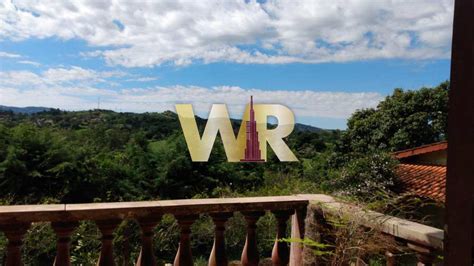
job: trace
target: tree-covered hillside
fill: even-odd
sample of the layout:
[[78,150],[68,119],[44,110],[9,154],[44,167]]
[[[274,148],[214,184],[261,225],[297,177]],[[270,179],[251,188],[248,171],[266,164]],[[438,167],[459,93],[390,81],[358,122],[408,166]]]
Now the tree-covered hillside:
[[[222,144],[217,140],[209,163],[195,163],[191,162],[176,113],[171,112],[135,114],[136,113],[120,113],[104,110],[73,112],[52,110],[29,115],[7,112],[0,113],[0,188],[3,192],[5,202],[12,203],[36,203],[48,201],[73,202],[139,200],[162,198],[188,198],[200,194],[210,197],[215,189],[224,187],[241,191],[261,185],[265,171],[281,170],[287,172],[301,168],[301,163],[278,165],[273,155],[270,155],[270,163],[260,165],[227,163]],[[307,127],[295,130],[288,140],[289,144],[301,160],[309,158],[333,145],[338,133]],[[197,122],[202,132],[206,121],[197,117]],[[233,120],[233,126],[237,129],[241,121]]]

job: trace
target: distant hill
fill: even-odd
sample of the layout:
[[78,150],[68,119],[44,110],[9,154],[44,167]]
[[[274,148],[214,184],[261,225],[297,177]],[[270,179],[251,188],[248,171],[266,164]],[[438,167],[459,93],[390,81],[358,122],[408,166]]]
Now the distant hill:
[[327,131],[327,129],[323,129],[318,127],[316,127],[309,125],[298,123],[295,124],[295,129],[296,131],[311,132],[318,132]]
[[0,105],[0,111],[10,111],[14,113],[31,114],[47,111],[49,111],[53,108],[41,107],[16,107],[6,106]]
[[[119,113],[109,110],[97,110],[99,109],[83,111],[61,111],[57,109],[46,107],[13,107],[0,105],[0,111],[10,111],[16,114],[26,114],[30,115],[37,114],[33,119],[39,125],[44,124],[44,119],[49,118],[53,115],[56,124],[63,126],[67,124],[74,128],[80,125],[83,126],[90,124],[95,124],[100,121],[105,122],[105,120],[120,120],[124,119],[128,121],[128,123],[137,125],[137,121],[145,122],[141,120],[147,120],[153,117],[154,122],[163,121],[167,121],[167,123],[171,123],[173,128],[179,128],[178,117],[176,113],[170,110],[160,113],[145,113],[141,114],[137,113]],[[319,128],[309,125],[299,123],[295,123],[295,131],[300,132],[305,132],[318,133],[332,130]],[[231,119],[236,134],[241,124],[241,119]],[[200,127],[206,124],[207,119],[196,116],[197,122]],[[268,124],[269,128],[275,127],[273,124]],[[68,123],[63,123],[65,118]],[[108,119],[103,119],[108,116]],[[145,124],[149,122],[151,121],[146,121]]]
[[[324,129],[317,127],[316,127],[309,125],[298,123],[296,123],[294,129],[295,131],[302,132],[308,132],[315,133],[331,131],[331,129]],[[234,129],[235,130],[237,131],[241,123],[241,120],[239,119],[231,119]],[[271,129],[275,127],[277,125],[270,123],[266,126]],[[205,119],[199,118],[201,119],[205,121]]]

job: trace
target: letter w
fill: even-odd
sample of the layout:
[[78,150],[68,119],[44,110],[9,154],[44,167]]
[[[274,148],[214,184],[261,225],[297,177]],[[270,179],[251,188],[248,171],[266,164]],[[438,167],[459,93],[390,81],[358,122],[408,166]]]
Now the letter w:
[[177,104],[176,109],[184,135],[191,157],[192,161],[206,162],[209,159],[218,131],[221,137],[227,158],[229,162],[238,162],[242,156],[244,147],[245,139],[243,134],[239,134],[238,138],[235,137],[227,109],[225,104],[213,104],[210,112],[206,126],[203,133],[202,138],[200,137],[194,113],[191,104]]

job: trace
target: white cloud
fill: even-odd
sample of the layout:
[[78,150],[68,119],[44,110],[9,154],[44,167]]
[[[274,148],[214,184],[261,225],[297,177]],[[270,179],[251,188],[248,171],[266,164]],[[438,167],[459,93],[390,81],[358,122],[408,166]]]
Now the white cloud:
[[16,86],[33,85],[37,85],[41,84],[45,82],[40,75],[34,73],[29,71],[10,71],[6,72],[0,72],[0,85],[5,86]]
[[398,58],[419,59],[449,58],[452,27],[453,0],[402,0],[398,1],[384,0],[306,0],[275,0],[260,4],[254,1],[220,1],[216,0],[202,1],[144,1],[139,3],[128,1],[51,1],[47,2],[25,1],[7,1],[0,5],[0,38],[16,40],[55,37],[66,39],[76,38],[85,40],[90,46],[97,47],[97,51],[83,53],[84,56],[101,56],[110,64],[131,67],[146,67],[169,63],[177,65],[186,65],[196,61],[271,64],[298,62],[309,63]]
[[124,81],[133,82],[146,82],[155,81],[159,78],[153,77],[140,77],[136,78],[127,79]]
[[11,53],[0,51],[0,58],[21,58],[21,55],[17,54]]
[[70,68],[51,68],[43,72],[43,77],[49,82],[57,82],[76,81],[91,80],[96,81],[100,79],[100,73],[93,70],[81,68],[81,67],[74,66]]
[[[0,51],[0,58],[7,58],[18,59],[17,63],[23,64],[27,64],[32,65],[37,67],[41,65],[40,63],[34,61],[28,60],[19,60],[20,59],[25,57],[19,54],[11,53]],[[0,26],[1,24],[1,18],[0,20]]]
[[28,60],[21,60],[19,61],[18,62],[18,63],[30,65],[37,67],[41,66],[41,64],[37,62]]
[[52,68],[48,69],[42,73],[44,80],[49,83],[74,82],[80,81],[85,82],[105,82],[108,78],[119,77],[123,77],[128,75],[127,73],[120,71],[98,71],[90,69],[85,69],[77,66],[73,66],[68,68]]
[[375,107],[383,97],[379,93],[363,92],[359,93],[337,92],[325,92],[314,90],[297,91],[283,90],[244,89],[239,87],[225,86],[208,88],[195,86],[175,86],[171,87],[156,87],[144,89],[125,90],[121,91],[113,98],[108,102],[109,106],[122,106],[121,108],[140,112],[153,111],[173,110],[176,103],[192,103],[196,113],[206,116],[212,104],[219,103],[226,103],[231,114],[235,117],[240,117],[246,104],[249,100],[251,94],[257,103],[282,104],[288,106],[294,111],[296,116],[309,117],[346,118],[350,116],[356,109]]
[[86,69],[75,66],[66,68],[62,67],[56,68],[50,68],[38,73],[23,70],[19,71],[10,71],[0,72],[0,85],[9,86],[36,86],[40,85],[45,86],[70,86],[85,85],[89,86],[93,84],[103,83],[107,82],[108,86],[114,83],[110,78],[119,78],[128,76],[127,73],[119,71],[98,71],[90,69]]
[[38,74],[27,71],[20,71],[0,72],[0,104],[18,106],[45,106],[71,110],[79,110],[96,108],[98,96],[101,98],[101,108],[119,111],[146,112],[158,112],[168,110],[174,110],[175,103],[192,103],[196,113],[206,117],[212,103],[227,103],[230,113],[236,118],[240,117],[250,95],[254,95],[255,101],[261,103],[283,104],[294,110],[296,117],[309,117],[346,118],[357,109],[376,106],[383,96],[378,93],[368,92],[353,93],[343,92],[325,92],[313,90],[295,91],[281,90],[244,89],[239,87],[223,86],[210,88],[195,86],[181,86],[116,89],[105,89],[98,86],[102,81],[105,72],[97,72],[87,69],[75,68],[66,69],[50,69]]

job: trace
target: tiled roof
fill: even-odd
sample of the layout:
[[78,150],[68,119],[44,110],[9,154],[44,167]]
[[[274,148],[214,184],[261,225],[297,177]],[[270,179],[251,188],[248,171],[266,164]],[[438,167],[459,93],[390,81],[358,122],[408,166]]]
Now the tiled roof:
[[397,169],[396,172],[402,184],[402,192],[408,193],[429,198],[441,202],[445,202],[446,178],[446,166],[423,165],[409,164],[400,164]]
[[410,149],[400,151],[393,153],[396,158],[399,159],[417,155],[443,150],[447,149],[448,144],[447,141],[441,141],[443,142],[439,142],[425,145]]

